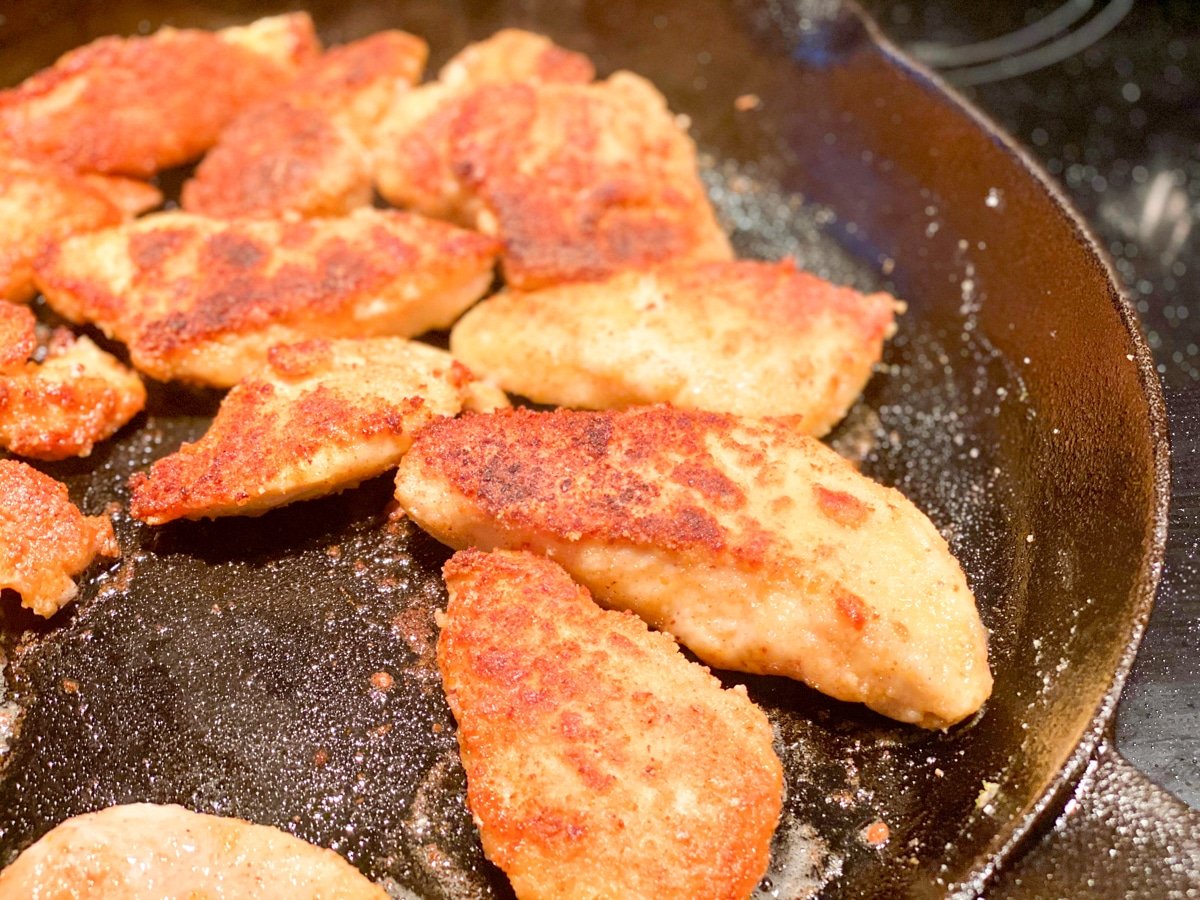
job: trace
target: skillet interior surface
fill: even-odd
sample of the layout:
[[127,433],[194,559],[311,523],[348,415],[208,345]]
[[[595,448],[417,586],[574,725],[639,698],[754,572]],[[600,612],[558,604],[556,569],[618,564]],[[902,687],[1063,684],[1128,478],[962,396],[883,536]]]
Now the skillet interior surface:
[[[973,877],[1051,786],[1104,701],[1147,596],[1157,511],[1152,416],[1136,362],[1139,351],[1102,264],[1052,197],[1006,148],[923,80],[897,68],[850,17],[809,24],[765,4],[617,3],[416,3],[309,4],[327,42],[345,41],[385,27],[406,27],[432,44],[431,71],[462,45],[507,24],[533,28],[594,57],[602,74],[626,66],[649,77],[692,122],[715,200],[741,254],[772,259],[786,254],[834,281],[892,289],[910,305],[866,394],[831,440],[870,474],[904,490],[945,532],[968,574],[988,628],[996,691],[981,717],[948,733],[919,732],[779,679],[726,675],[769,711],[787,773],[787,801],[762,896],[938,894]],[[7,754],[0,758],[0,865],[65,817],[116,803],[155,800],[271,824],[338,851],[401,897],[508,897],[506,879],[485,861],[464,803],[465,783],[434,660],[434,610],[446,602],[438,571],[449,552],[408,523],[389,521],[390,476],[340,495],[248,519],[149,528],[115,513],[124,559],[85,580],[80,602],[45,625],[4,597]],[[69,48],[104,33],[133,33],[166,24],[220,27],[281,9],[271,4],[85,4],[69,19],[51,2],[27,2],[0,25],[0,81],[11,84]],[[86,460],[44,466],[90,514],[128,501],[127,476],[203,432],[219,395],[156,385],[145,415]],[[881,849],[865,844],[860,831],[876,819],[888,823],[891,838]],[[390,692],[372,687],[377,670],[396,678]]]

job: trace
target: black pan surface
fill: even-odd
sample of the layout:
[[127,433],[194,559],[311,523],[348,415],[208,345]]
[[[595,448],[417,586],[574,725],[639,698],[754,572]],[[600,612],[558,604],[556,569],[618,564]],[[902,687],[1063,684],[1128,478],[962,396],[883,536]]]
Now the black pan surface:
[[[910,303],[880,371],[832,442],[876,478],[899,487],[931,516],[963,563],[989,629],[996,691],[981,717],[946,733],[913,730],[781,679],[728,675],[769,711],[787,774],[787,799],[762,897],[937,895],[974,882],[1019,837],[1099,733],[1152,591],[1161,555],[1165,452],[1145,348],[1101,261],[1070,214],[1002,140],[874,43],[858,17],[821,3],[796,10],[746,2],[715,6],[678,2],[415,3],[310,4],[327,43],[348,40],[385,27],[404,27],[430,40],[433,69],[464,44],[509,24],[533,28],[594,57],[602,74],[625,66],[648,76],[692,122],[714,198],[741,254],[769,259],[787,255],[832,280],[892,290]],[[406,522],[389,520],[390,476],[340,495],[248,519],[149,528],[116,513],[124,559],[86,579],[79,603],[45,624],[3,599],[3,615],[10,749],[0,760],[0,865],[66,817],[119,802],[156,801],[272,824],[339,852],[401,897],[509,897],[506,879],[484,859],[464,803],[465,783],[433,656],[434,610],[446,602],[438,571],[449,552]],[[0,79],[9,84],[97,34],[151,29],[163,23],[217,27],[279,10],[272,4],[86,4],[68,18],[52,3],[28,2],[0,25]],[[128,501],[127,476],[203,432],[220,396],[157,385],[145,415],[86,460],[44,466],[90,514]],[[892,835],[882,849],[867,845],[860,831],[880,819]],[[372,685],[379,670],[395,677],[388,692]]]

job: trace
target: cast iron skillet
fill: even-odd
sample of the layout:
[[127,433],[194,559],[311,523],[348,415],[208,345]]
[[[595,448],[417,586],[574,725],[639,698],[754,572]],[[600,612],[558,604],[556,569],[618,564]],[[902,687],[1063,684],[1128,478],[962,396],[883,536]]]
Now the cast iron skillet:
[[[327,41],[345,41],[384,27],[405,27],[431,41],[434,67],[464,44],[507,24],[533,28],[593,57],[603,73],[624,66],[648,75],[692,121],[712,191],[743,255],[792,256],[829,278],[893,290],[911,304],[881,370],[834,441],[876,477],[899,486],[939,523],[968,572],[989,629],[996,689],[982,716],[947,733],[929,733],[892,723],[784,680],[735,676],[771,714],[788,775],[788,796],[763,897],[1015,894],[1160,894],[1200,882],[1197,816],[1134,772],[1110,749],[1112,712],[1151,605],[1163,553],[1168,479],[1164,413],[1148,350],[1097,246],[1057,192],[1009,139],[889,46],[855,8],[832,2],[696,4],[679,1],[322,3],[310,6]],[[445,601],[437,570],[448,552],[408,524],[387,521],[390,477],[347,493],[250,519],[146,528],[117,513],[123,561],[87,578],[79,604],[45,625],[3,600],[11,712],[22,711],[0,777],[0,864],[66,817],[119,802],[154,800],[274,824],[340,852],[399,896],[509,897],[507,882],[483,857],[464,805],[464,780],[433,657],[433,609]],[[218,27],[280,10],[279,4],[104,2],[63,14],[59,3],[25,0],[0,25],[0,83],[13,83],[67,49],[104,33],[132,33],[164,24]],[[127,499],[126,476],[202,432],[218,396],[156,385],[146,414],[86,460],[41,467],[64,480],[89,513]],[[891,828],[886,847],[868,847],[859,833],[878,818]],[[1021,854],[1071,797],[1049,840]],[[396,677],[389,693],[371,686],[377,670]]]

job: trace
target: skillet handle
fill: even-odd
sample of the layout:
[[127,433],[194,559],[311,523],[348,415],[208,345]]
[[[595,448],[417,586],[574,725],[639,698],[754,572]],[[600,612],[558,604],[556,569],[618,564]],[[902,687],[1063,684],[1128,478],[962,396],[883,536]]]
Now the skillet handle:
[[1110,738],[1102,742],[1062,813],[1036,842],[1006,867],[986,893],[988,899],[1025,900],[1029,898],[1147,898],[1200,896],[1200,811],[1194,810],[1145,777],[1113,748]]

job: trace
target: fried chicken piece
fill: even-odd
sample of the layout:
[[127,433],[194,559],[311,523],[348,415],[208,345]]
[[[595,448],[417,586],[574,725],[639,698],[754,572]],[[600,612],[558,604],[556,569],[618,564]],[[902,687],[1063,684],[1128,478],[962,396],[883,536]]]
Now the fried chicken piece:
[[605,81],[591,84],[525,82],[488,84],[466,93],[442,85],[441,93],[409,101],[429,106],[407,117],[420,122],[405,138],[384,130],[377,153],[376,178],[382,193],[394,202],[467,224],[504,240],[503,271],[510,286],[525,291],[563,282],[601,279],[626,268],[647,266],[676,259],[725,260],[733,256],[698,176],[695,146],[670,113],[663,97],[648,81],[628,72],[618,72]]
[[[76,597],[78,590],[73,578],[85,570],[96,556],[117,557],[120,553],[108,516],[84,517],[70,500],[65,486],[28,465],[14,460],[0,459],[0,589],[12,589],[20,594],[22,605],[47,619]],[[0,896],[4,896],[4,881],[0,877]]]
[[504,292],[473,308],[456,324],[451,337],[452,352],[475,370],[490,375],[507,390],[547,404],[601,409],[667,401],[678,407],[759,416],[797,416],[796,428],[807,434],[822,435],[841,419],[864,387],[892,329],[897,300],[885,293],[865,295],[796,270],[792,263],[738,262],[673,264],[645,272],[629,271],[598,283],[564,285],[533,292]]
[[433,423],[420,432],[397,472],[399,504],[419,525],[450,546],[515,547],[546,553],[611,607],[629,609],[673,635],[711,666],[793,677],[839,699],[864,703],[882,714],[927,727],[945,727],[976,712],[991,691],[985,631],[961,569],[934,524],[900,493],[873,482],[820,442],[800,434],[787,419],[753,419],[655,406],[616,412],[508,412]]
[[662,95],[643,77],[620,71],[605,81],[589,85],[523,84],[485,86],[462,101],[452,129],[451,160],[467,192],[477,198],[476,228],[503,239],[502,271],[511,288],[529,290],[564,282],[600,279],[627,268],[643,267],[672,260],[725,260],[733,257],[729,242],[719,226],[698,174],[694,144],[672,116]]
[[77,233],[119,224],[131,215],[158,204],[162,197],[154,187],[126,179],[79,176],[57,165],[32,163],[17,159],[0,159],[0,220],[5,224],[0,233],[0,301],[26,302],[36,294],[33,276],[33,261],[46,243]]
[[232,818],[196,813],[179,806],[138,803],[111,807],[68,819],[51,830],[0,873],[0,897],[72,898],[76,900],[159,900],[163,898],[197,898],[285,897],[291,900],[387,900],[387,894],[336,853],[308,843],[281,830]]
[[517,29],[504,29],[463,49],[440,70],[438,80],[397,97],[385,115],[373,140],[375,177],[379,191],[389,202],[438,218],[469,224],[474,220],[454,172],[450,155],[450,130],[457,111],[454,101],[484,85],[528,81],[546,83],[588,84],[595,76],[594,66],[586,56],[561,48],[544,36]]
[[686,660],[670,636],[649,631],[634,615],[601,610],[558,564],[528,552],[458,552],[443,569],[451,597],[438,644],[438,659],[449,704],[459,724],[457,736],[468,781],[468,804],[479,826],[486,855],[508,874],[518,898],[636,897],[655,898],[746,898],[764,874],[782,802],[782,767],[773,750],[771,724],[740,687],[727,691],[702,667]]
[[13,453],[46,461],[89,455],[94,444],[111,436],[143,408],[147,394],[140,378],[87,338],[77,338],[64,328],[54,331],[43,362],[28,361],[38,347],[33,314],[26,308],[0,302],[0,445]]
[[201,439],[154,463],[148,474],[137,473],[131,480],[133,516],[156,526],[177,519],[262,514],[271,508],[344,490],[393,468],[411,444],[413,432],[439,416],[453,416],[464,408],[486,411],[509,405],[502,391],[476,377],[446,352],[427,345],[398,338],[314,340],[270,348],[267,365],[234,387],[224,399],[210,428]]
[[129,346],[134,366],[160,380],[177,379],[221,387],[231,386],[262,362],[270,345],[311,337],[412,335],[449,325],[489,287],[498,246],[493,239],[407,213],[363,208],[339,219],[222,221],[184,213],[156,213],[123,226],[71,238],[48,247],[36,265],[38,285],[54,309],[73,322],[90,322]]
[[387,31],[329,51],[280,94],[243,112],[225,131],[182,190],[183,209],[217,217],[258,216],[273,217],[289,211],[312,216],[341,214],[372,202],[371,166],[365,144],[387,106],[420,78],[428,50],[425,41],[400,31]]
[[15,88],[0,92],[0,150],[25,158],[56,161],[76,170],[145,177],[195,158],[215,143],[221,131],[238,113],[286,85],[320,50],[309,15],[296,13],[216,32],[163,28],[149,37],[105,37],[65,54],[53,66],[34,75]]

